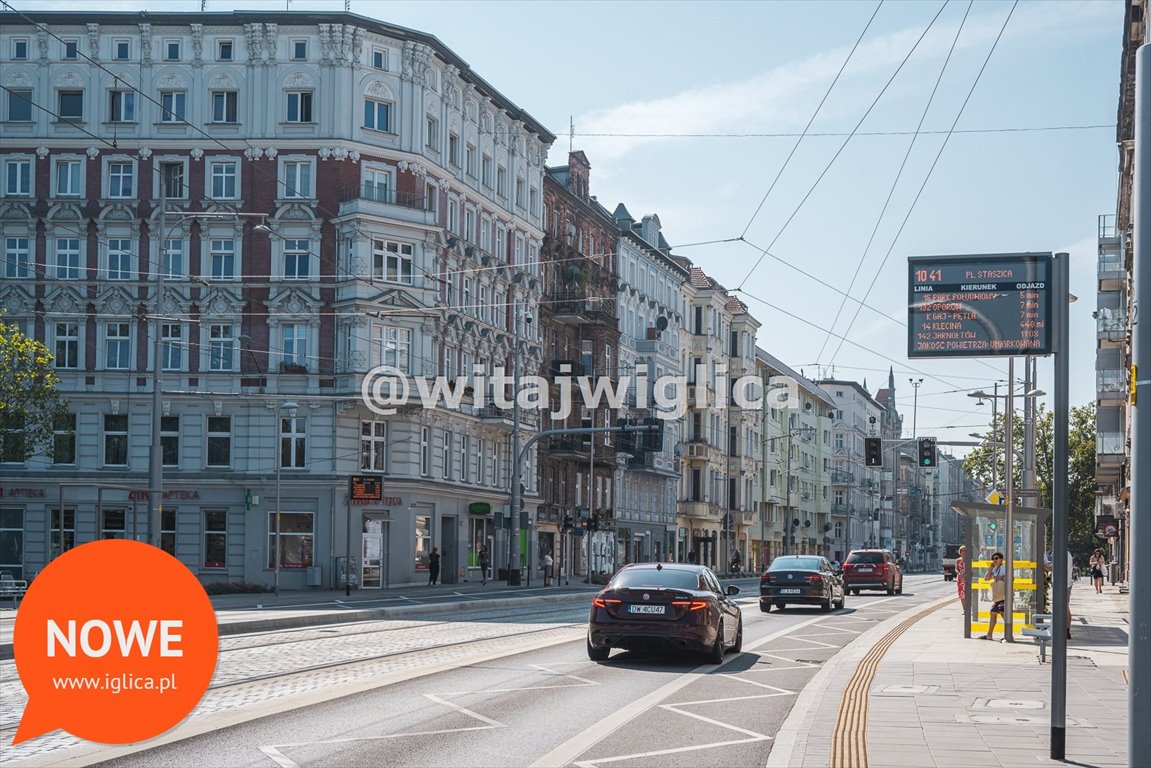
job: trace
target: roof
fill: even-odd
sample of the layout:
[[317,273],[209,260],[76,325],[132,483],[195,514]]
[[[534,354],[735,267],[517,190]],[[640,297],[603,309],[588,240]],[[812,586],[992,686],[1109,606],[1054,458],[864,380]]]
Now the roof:
[[756,359],[777,370],[781,373],[799,381],[809,393],[817,397],[827,405],[834,406],[835,402],[822,388],[761,348],[756,346]]
[[841,386],[852,387],[880,410],[886,410],[886,405],[878,401],[878,397],[874,398],[867,392],[866,387],[857,382],[849,380],[827,379],[823,379],[818,382],[821,387],[836,386]]
[[692,266],[690,269],[692,286],[696,288],[705,290],[719,288],[719,284],[713,279],[706,275],[700,267]]

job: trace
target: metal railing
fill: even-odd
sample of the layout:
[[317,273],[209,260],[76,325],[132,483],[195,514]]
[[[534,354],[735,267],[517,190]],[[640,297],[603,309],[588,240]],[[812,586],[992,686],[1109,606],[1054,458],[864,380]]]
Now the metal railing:
[[426,197],[422,195],[400,191],[393,188],[367,183],[354,186],[344,187],[341,202],[347,202],[359,199],[424,211],[428,210]]

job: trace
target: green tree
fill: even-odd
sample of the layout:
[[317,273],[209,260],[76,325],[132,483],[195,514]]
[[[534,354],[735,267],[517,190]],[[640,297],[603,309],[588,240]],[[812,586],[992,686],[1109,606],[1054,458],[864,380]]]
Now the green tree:
[[58,419],[67,414],[66,404],[57,389],[59,382],[52,364],[52,356],[44,345],[24,335],[16,325],[0,320],[0,460],[19,462],[40,451],[51,452],[54,429]]
[[[1068,473],[1069,547],[1077,562],[1085,562],[1098,543],[1094,533],[1095,483],[1095,403],[1071,407],[1068,437]],[[1040,404],[1037,412],[1035,434],[1036,480],[1041,508],[1052,508],[1053,451],[1053,414]],[[1003,446],[983,444],[972,450],[964,460],[964,467],[977,486],[991,490],[992,461],[996,461],[999,490],[1006,489]],[[988,442],[1004,443],[1004,418],[999,414],[983,437]],[[1022,414],[1016,414],[1013,443],[1017,457],[1024,453],[1024,432]],[[1022,462],[1017,458],[1013,468],[1017,493],[1022,487]]]

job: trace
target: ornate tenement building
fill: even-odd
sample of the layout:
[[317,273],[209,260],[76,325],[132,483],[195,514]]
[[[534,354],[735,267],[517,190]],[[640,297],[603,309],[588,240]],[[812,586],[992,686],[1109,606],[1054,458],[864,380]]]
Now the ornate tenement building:
[[[64,549],[98,538],[146,537],[148,516],[153,387],[162,389],[163,544],[204,580],[273,583],[277,559],[283,588],[337,584],[337,569],[350,554],[352,578],[368,587],[416,581],[431,546],[443,551],[444,582],[473,578],[478,544],[500,545],[492,518],[507,501],[512,425],[502,413],[477,407],[479,388],[469,389],[459,408],[409,406],[394,413],[376,413],[361,402],[360,382],[375,365],[393,366],[403,377],[467,375],[511,360],[516,318],[535,317],[545,282],[540,262],[545,156],[554,136],[431,36],[349,13],[85,13],[0,14],[0,130],[4,134],[0,199],[0,304],[6,317],[51,349],[71,414],[58,425],[53,456],[4,456],[1,526],[18,547],[5,547],[0,569],[27,578]],[[353,505],[347,498],[348,476],[366,472],[385,476],[383,500]],[[521,353],[528,370],[545,360],[540,340],[524,332]],[[161,359],[154,359],[150,334],[156,317],[161,319]],[[601,350],[613,343],[614,322],[594,337]],[[607,291],[611,282],[594,275],[590,286]],[[569,195],[586,206],[586,187]],[[534,486],[531,455],[524,477]]]

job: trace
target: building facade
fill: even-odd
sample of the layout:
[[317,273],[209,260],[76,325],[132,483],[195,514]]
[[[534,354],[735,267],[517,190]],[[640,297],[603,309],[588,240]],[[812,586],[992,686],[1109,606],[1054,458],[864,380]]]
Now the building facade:
[[882,508],[881,467],[868,467],[865,460],[865,438],[880,436],[884,408],[867,392],[866,385],[844,380],[826,379],[818,382],[834,403],[831,484],[833,557],[842,563],[851,550],[874,544],[878,539],[877,528]]

